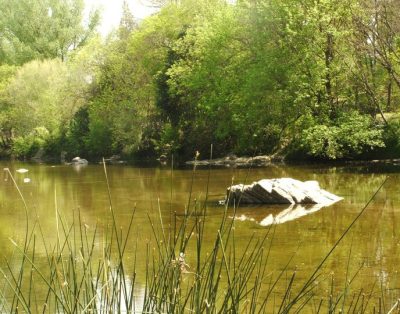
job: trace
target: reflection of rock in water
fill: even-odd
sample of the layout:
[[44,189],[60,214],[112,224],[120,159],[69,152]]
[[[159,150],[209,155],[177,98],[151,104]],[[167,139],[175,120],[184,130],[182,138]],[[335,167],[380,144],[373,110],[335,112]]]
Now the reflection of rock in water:
[[290,221],[294,220],[307,215],[318,211],[325,206],[318,204],[310,206],[300,205],[296,205],[292,204],[286,209],[282,211],[275,216],[271,214],[264,218],[259,224],[262,226],[267,226],[273,224],[281,224]]
[[87,167],[87,164],[74,164],[72,168],[73,168],[74,171],[78,173],[82,171],[81,170]]
[[[258,217],[254,218],[254,215],[248,214],[243,214],[230,218],[240,221],[252,221],[262,226],[268,226],[274,224],[280,224],[288,222],[316,212],[325,206],[320,204],[310,205],[292,204],[285,209],[280,211],[277,213],[271,213],[263,218]],[[257,207],[257,211],[261,210]]]

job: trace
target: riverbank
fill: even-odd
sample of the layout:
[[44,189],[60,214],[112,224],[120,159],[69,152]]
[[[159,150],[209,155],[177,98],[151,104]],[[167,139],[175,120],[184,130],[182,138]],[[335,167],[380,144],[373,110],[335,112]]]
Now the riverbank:
[[[102,164],[104,160],[107,164],[114,165],[123,165],[146,166],[156,167],[159,165],[170,167],[173,159],[174,166],[179,168],[192,167],[196,164],[196,167],[224,167],[229,168],[266,167],[272,165],[281,165],[285,164],[298,165],[316,165],[314,164],[337,166],[400,166],[400,158],[396,158],[397,154],[390,154],[383,151],[380,153],[378,152],[371,156],[364,156],[357,159],[333,159],[315,158],[305,155],[294,156],[285,154],[281,152],[269,155],[240,156],[230,153],[223,157],[208,159],[200,159],[185,160],[184,157],[179,158],[175,155],[162,155],[158,158],[157,155],[141,156],[129,156],[115,155],[100,157],[94,157],[90,158],[89,155],[83,154],[83,158],[87,159],[89,164]],[[72,157],[67,159],[64,151],[60,156],[41,154],[39,159],[36,154],[33,158],[19,158],[3,155],[0,156],[0,160],[11,160],[34,163],[45,164],[71,164]]]
[[252,166],[261,167],[270,165],[272,163],[284,163],[284,156],[265,155],[261,155],[252,157],[247,157],[245,156],[239,157],[235,155],[230,155],[221,158],[201,160],[196,160],[186,161],[184,165],[194,166],[192,165],[201,166],[208,166],[239,167],[247,167]]
[[400,166],[400,158],[371,159],[349,160],[328,160],[330,161],[322,160],[287,160],[283,155],[260,155],[252,157],[243,156],[239,157],[235,155],[229,155],[221,158],[185,161],[185,166],[195,166],[204,167],[208,166],[217,167],[264,167],[273,164],[284,164],[288,163],[293,164],[316,164],[314,163],[323,164],[335,165],[358,166],[370,166],[374,165],[391,166]]

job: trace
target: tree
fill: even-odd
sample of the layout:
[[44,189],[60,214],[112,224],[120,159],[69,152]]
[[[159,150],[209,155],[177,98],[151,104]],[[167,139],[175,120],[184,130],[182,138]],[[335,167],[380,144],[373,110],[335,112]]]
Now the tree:
[[137,28],[137,24],[133,15],[129,8],[128,2],[125,0],[123,1],[122,10],[122,17],[121,17],[119,26],[118,30],[119,34],[118,34],[120,39],[127,39],[127,38],[134,29]]
[[99,14],[97,10],[91,13],[88,25],[85,26],[82,24],[84,0],[46,0],[42,1],[28,0],[0,0],[0,5],[2,9],[0,13],[0,64],[4,63],[21,64],[34,59],[58,58],[65,60],[67,53],[72,50],[84,44],[93,33],[99,21]]
[[11,104],[7,95],[7,87],[10,81],[13,77],[17,69],[15,66],[3,65],[0,68],[0,146],[1,150],[7,150],[11,148],[12,140],[12,127],[13,129],[12,122],[9,118],[10,108]]
[[400,16],[398,9],[399,1],[382,1],[360,0],[359,4],[363,9],[360,14],[354,16],[355,32],[353,38],[354,49],[357,60],[357,71],[359,80],[362,82],[364,91],[369,101],[373,106],[372,114],[379,113],[385,122],[386,120],[383,111],[391,111],[395,109],[395,103],[399,101],[400,75],[400,58],[399,54],[400,24],[399,22]]
[[61,94],[60,91],[66,76],[66,66],[56,59],[52,61],[33,61],[20,68],[7,87],[7,93],[8,101],[11,105],[10,107],[9,116],[13,129],[13,133],[15,137],[28,135],[31,131],[37,127],[44,127],[50,132],[57,130],[62,119],[62,111],[59,107]]
[[[165,70],[165,63],[169,52],[185,26],[193,22],[193,17],[199,6],[194,0],[184,6],[172,4],[165,7],[156,15],[148,18],[126,37],[126,32],[117,32],[115,36],[110,38],[105,53],[105,59],[97,86],[97,92],[93,96],[90,107],[90,113],[92,129],[97,131],[92,134],[110,134],[113,150],[131,154],[141,150],[150,149],[160,138],[155,138],[160,131],[161,123],[156,111],[157,93],[157,81],[161,72]],[[121,21],[121,25],[127,24]]]

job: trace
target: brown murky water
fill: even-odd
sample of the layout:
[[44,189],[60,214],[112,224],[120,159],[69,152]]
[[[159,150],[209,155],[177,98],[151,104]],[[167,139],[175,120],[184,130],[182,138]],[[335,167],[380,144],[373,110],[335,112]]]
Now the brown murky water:
[[[353,284],[354,291],[361,288],[368,292],[375,284],[378,294],[382,290],[387,298],[387,303],[400,297],[400,280],[398,272],[400,263],[400,168],[384,167],[273,166],[255,169],[213,169],[209,178],[207,170],[197,169],[192,183],[192,170],[174,170],[172,174],[170,168],[142,168],[130,166],[108,166],[108,173],[113,203],[118,224],[123,228],[127,225],[132,211],[136,207],[133,236],[139,240],[138,250],[145,250],[145,242],[152,236],[148,217],[158,218],[158,209],[160,205],[163,221],[168,222],[173,211],[183,215],[191,189],[193,198],[204,200],[208,180],[209,204],[207,212],[207,231],[204,246],[211,248],[224,208],[216,203],[224,197],[226,188],[232,183],[249,182],[265,178],[290,177],[301,180],[318,180],[322,188],[345,198],[344,200],[329,207],[309,212],[305,216],[302,208],[298,208],[299,217],[293,217],[276,227],[268,268],[272,272],[279,272],[293,255],[289,271],[297,270],[297,282],[304,282],[385,179],[390,176],[384,187],[327,262],[323,270],[325,281],[333,275],[336,288],[342,288],[346,279],[346,271],[350,253],[349,275],[353,274],[363,265]],[[92,230],[97,223],[101,230],[110,221],[108,196],[102,165],[90,165],[79,169],[73,167],[0,162],[1,169],[8,167],[15,176],[28,205],[31,218],[39,217],[40,224],[48,242],[55,241],[55,203],[68,220],[79,207],[83,222]],[[12,262],[15,258],[14,249],[9,239],[22,242],[25,234],[25,215],[22,203],[9,177],[2,171],[0,175],[0,252]],[[284,206],[239,207],[235,228],[238,251],[243,247],[254,233],[261,236],[267,232],[266,219],[271,214],[275,216],[288,208]],[[324,297],[330,293],[321,286],[319,294]],[[20,168],[27,168],[29,172],[22,174],[15,172]],[[134,253],[133,243],[128,250],[128,257]],[[190,251],[186,253],[189,265],[191,260]],[[287,281],[283,280],[281,289],[285,289]],[[30,183],[23,183],[26,178],[30,179]],[[42,253],[38,247],[38,257]]]

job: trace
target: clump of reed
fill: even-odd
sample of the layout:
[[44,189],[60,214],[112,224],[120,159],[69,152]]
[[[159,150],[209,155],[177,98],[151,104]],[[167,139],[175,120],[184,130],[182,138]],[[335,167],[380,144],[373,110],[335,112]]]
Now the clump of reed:
[[[128,246],[137,245],[129,242],[133,227],[135,211],[131,215],[127,230],[120,230],[114,210],[110,190],[108,186],[111,223],[104,239],[99,239],[98,228],[89,232],[78,211],[69,224],[56,206],[55,210],[57,239],[53,246],[48,244],[38,221],[30,223],[28,217],[28,207],[19,188],[9,173],[19,193],[26,212],[26,236],[22,245],[12,241],[21,258],[18,267],[6,261],[6,269],[1,269],[6,285],[1,292],[1,312],[52,313],[267,313],[325,312],[330,313],[394,313],[400,310],[399,302],[385,307],[382,296],[374,300],[372,291],[351,293],[349,288],[356,275],[350,276],[348,268],[343,290],[335,294],[333,289],[327,298],[321,298],[318,289],[324,264],[362,214],[379,190],[375,193],[305,282],[297,282],[295,271],[288,276],[290,261],[277,273],[273,276],[267,267],[276,226],[270,227],[262,237],[253,236],[244,249],[236,250],[235,221],[227,216],[236,210],[225,205],[224,214],[214,238],[214,244],[211,251],[204,252],[203,242],[207,217],[207,200],[199,203],[190,196],[183,216],[173,215],[170,225],[164,224],[160,210],[155,220],[149,216],[149,224],[153,227],[154,251],[148,242],[146,252],[139,257],[146,260],[144,282],[137,283],[137,254],[129,264],[131,271],[127,272],[126,250]],[[45,249],[45,266],[37,262],[37,242],[42,241]],[[284,291],[277,292],[278,282],[286,282]],[[38,296],[38,286],[47,291],[44,296]],[[186,259],[188,251],[192,257],[190,268]],[[143,287],[140,296],[135,295],[138,287]],[[105,179],[108,187],[107,169],[104,164]],[[96,249],[97,243],[102,243],[102,250]]]

